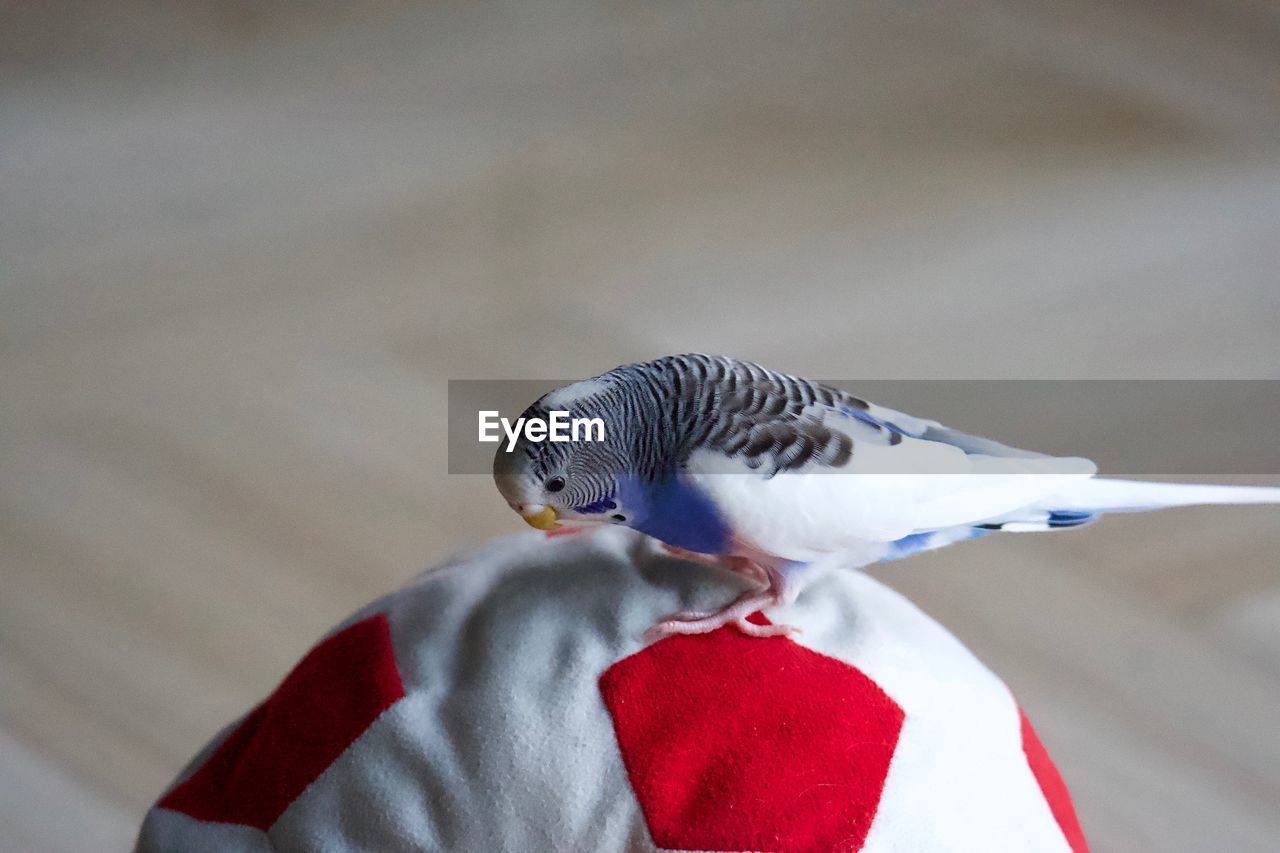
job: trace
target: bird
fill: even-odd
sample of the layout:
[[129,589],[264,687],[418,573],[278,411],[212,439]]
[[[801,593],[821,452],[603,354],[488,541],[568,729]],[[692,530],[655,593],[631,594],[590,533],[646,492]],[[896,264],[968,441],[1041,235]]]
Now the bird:
[[715,611],[683,611],[661,618],[644,635],[650,639],[709,632],[727,625],[755,638],[791,634],[795,627],[748,620],[755,612],[792,602],[809,583],[829,570],[860,568],[998,532],[1052,531],[1084,526],[1104,514],[1199,504],[1280,504],[1280,487],[1207,485],[1100,478],[1092,460],[1022,450],[869,402],[842,390],[734,358],[693,353],[629,364],[555,390],[536,400],[521,416],[531,421],[566,412],[570,418],[600,419],[603,434],[576,441],[550,441],[528,432],[494,454],[494,484],[508,504],[532,527],[546,531],[565,526],[621,525],[647,535],[676,556],[736,572],[749,582],[748,589]]

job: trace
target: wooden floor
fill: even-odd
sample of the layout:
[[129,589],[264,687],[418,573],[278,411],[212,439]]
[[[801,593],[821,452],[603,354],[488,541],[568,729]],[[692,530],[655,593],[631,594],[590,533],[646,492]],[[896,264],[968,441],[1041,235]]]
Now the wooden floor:
[[[160,789],[202,741],[264,694],[328,625],[458,545],[515,528],[487,477],[448,475],[444,447],[446,381],[455,378],[575,377],[671,351],[724,351],[813,376],[859,378],[1278,378],[1280,364],[1280,11],[1262,0],[1127,3],[988,0],[972,3],[592,3],[272,4],[127,2],[10,9],[0,43],[0,850],[122,850]],[[1280,512],[1258,508],[1126,517],[1067,535],[992,539],[876,571],[961,635],[1017,692],[1073,789],[1085,829],[1099,851],[1265,851],[1280,837]],[[1082,454],[1109,432],[1080,424]],[[1109,430],[1160,430],[1140,417]]]

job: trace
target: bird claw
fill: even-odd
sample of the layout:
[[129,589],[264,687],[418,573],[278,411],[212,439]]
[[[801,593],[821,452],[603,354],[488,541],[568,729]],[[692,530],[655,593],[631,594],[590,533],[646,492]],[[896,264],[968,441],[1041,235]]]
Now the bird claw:
[[754,637],[764,637],[786,635],[800,632],[797,627],[785,625],[758,625],[749,621],[747,617],[756,612],[779,603],[779,596],[771,590],[761,591],[748,591],[740,595],[725,607],[717,611],[687,611],[671,615],[644,631],[644,640],[652,642],[672,635],[688,635],[708,633],[731,623],[743,634]]
[[731,623],[736,629],[746,636],[758,638],[785,636],[802,633],[802,629],[796,626],[781,624],[757,624],[744,617],[726,619],[715,613],[706,611],[685,611],[670,616],[647,629],[642,636],[646,642],[654,642],[671,636],[692,635],[708,633]]
[[782,624],[759,624],[751,622],[744,617],[734,622],[735,627],[743,634],[750,637],[760,637],[789,636],[802,633],[802,629],[797,626]]

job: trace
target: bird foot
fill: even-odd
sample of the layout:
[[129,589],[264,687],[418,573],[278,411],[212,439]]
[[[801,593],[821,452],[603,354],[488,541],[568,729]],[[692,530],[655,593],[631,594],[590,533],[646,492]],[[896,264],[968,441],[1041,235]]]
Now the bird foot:
[[747,617],[760,610],[778,604],[780,599],[772,589],[763,591],[750,590],[743,593],[725,607],[717,611],[686,611],[671,615],[645,631],[644,640],[652,642],[670,636],[708,633],[731,623],[746,636],[757,637],[784,636],[800,632],[799,628],[787,625],[760,625],[749,621]]

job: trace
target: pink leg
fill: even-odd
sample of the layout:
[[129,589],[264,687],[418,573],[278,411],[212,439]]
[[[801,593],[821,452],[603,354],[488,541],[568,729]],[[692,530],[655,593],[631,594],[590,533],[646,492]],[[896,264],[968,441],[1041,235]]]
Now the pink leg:
[[767,573],[762,566],[747,557],[728,555],[716,555],[706,554],[685,549],[663,543],[662,548],[669,554],[682,560],[712,567],[723,568],[741,575],[760,584],[767,584],[769,580]]
[[749,590],[742,593],[726,606],[717,611],[687,611],[675,614],[650,627],[644,634],[645,640],[654,641],[667,636],[708,633],[730,623],[747,636],[760,637],[786,635],[799,632],[798,628],[785,625],[758,625],[747,620],[748,616],[760,610],[777,605],[783,601],[785,588],[784,578],[779,572],[768,569],[748,560],[754,568],[752,574],[763,574],[770,582],[765,590]]

